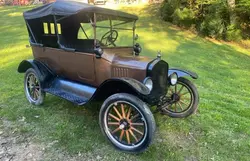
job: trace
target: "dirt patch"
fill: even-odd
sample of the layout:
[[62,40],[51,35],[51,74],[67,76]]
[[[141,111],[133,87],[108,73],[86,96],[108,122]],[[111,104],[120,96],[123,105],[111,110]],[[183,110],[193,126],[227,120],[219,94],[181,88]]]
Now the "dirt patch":
[[44,148],[40,145],[35,144],[30,141],[30,137],[25,135],[21,135],[16,133],[16,129],[11,123],[11,122],[4,120],[2,120],[2,125],[0,129],[0,160],[3,161],[25,161],[27,160],[32,161],[41,160],[43,157],[43,152]]
[[8,137],[6,138],[0,137],[1,141],[0,152],[0,160],[7,161],[23,161],[27,160],[32,161],[41,160],[43,153],[43,151],[39,148],[41,147],[32,143],[21,143],[21,144],[17,142],[17,138],[13,137]]
[[[26,133],[20,133],[19,129],[16,124],[24,126],[30,126],[25,121],[24,117],[14,122],[16,123],[10,121],[4,120],[0,118],[0,161],[32,161],[49,160],[72,161],[81,161],[86,160],[90,161],[103,160],[110,160],[109,156],[104,156],[103,151],[110,152],[111,153],[114,149],[105,147],[97,148],[93,151],[84,153],[80,153],[73,155],[71,155],[61,149],[56,148],[53,146],[59,142],[56,140],[46,144],[42,143],[34,143],[33,138],[35,137],[30,134]],[[129,160],[122,157],[117,160]]]

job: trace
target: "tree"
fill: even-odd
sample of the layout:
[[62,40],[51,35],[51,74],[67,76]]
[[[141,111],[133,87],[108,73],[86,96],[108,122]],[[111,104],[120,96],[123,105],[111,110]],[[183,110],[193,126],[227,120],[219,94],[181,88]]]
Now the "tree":
[[231,9],[230,16],[230,23],[231,25],[235,25],[236,23],[236,14],[234,10],[235,10],[235,0],[227,0],[227,4],[228,4],[230,11]]

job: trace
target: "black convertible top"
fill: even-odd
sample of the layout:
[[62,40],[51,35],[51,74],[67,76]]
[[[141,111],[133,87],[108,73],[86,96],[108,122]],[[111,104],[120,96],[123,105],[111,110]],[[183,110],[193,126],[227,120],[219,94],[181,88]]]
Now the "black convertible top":
[[98,7],[84,3],[75,1],[55,1],[57,2],[50,3],[36,8],[25,12],[23,14],[25,19],[28,20],[40,18],[51,15],[60,16],[68,16],[80,13],[94,13],[108,15],[114,17],[119,17],[130,20],[136,20],[139,18],[135,15],[129,14],[124,12]]

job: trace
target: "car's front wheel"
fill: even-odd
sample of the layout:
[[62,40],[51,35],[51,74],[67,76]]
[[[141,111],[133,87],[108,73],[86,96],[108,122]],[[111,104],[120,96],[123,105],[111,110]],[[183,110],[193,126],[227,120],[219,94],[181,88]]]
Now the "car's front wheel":
[[153,138],[155,130],[155,121],[153,115],[147,105],[142,101],[138,98],[132,95],[123,93],[118,93],[120,94],[115,94],[106,99],[101,108],[99,118],[99,122],[103,133],[114,146],[120,150],[128,152],[138,153],[144,151],[150,144]]
[[24,89],[27,100],[32,104],[37,105],[41,105],[43,103],[45,95],[45,93],[46,92],[42,91],[41,84],[40,80],[39,80],[37,72],[32,68],[31,68],[26,71],[24,81]]
[[174,86],[170,86],[169,88],[166,96],[167,100],[161,107],[161,113],[164,114],[165,114],[171,117],[178,118],[182,118],[187,117],[194,113],[197,110],[199,101],[199,97],[197,89],[193,83],[187,79],[182,77],[180,79],[179,77],[177,84]]

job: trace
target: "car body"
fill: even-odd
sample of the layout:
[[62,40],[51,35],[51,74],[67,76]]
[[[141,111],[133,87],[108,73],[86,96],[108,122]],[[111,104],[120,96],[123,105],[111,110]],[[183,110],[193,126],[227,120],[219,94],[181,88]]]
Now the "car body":
[[[120,103],[121,110],[114,110],[122,119],[119,119],[119,127],[121,130],[119,142],[107,131],[109,125],[102,123],[106,121],[100,121],[101,127],[108,127],[102,128],[108,139],[119,149],[132,152],[138,152],[145,149],[151,140],[155,127],[152,114],[146,107],[148,105],[152,106],[157,105],[163,106],[162,99],[167,93],[169,87],[174,86],[177,82],[178,77],[190,76],[196,79],[197,75],[195,73],[184,70],[174,69],[169,69],[168,63],[161,59],[160,53],[156,54],[155,58],[140,56],[141,47],[136,41],[135,26],[138,16],[119,11],[102,8],[78,2],[70,1],[59,1],[53,3],[47,4],[26,12],[24,14],[34,58],[33,60],[23,60],[18,67],[18,72],[25,73],[25,90],[27,98],[30,102],[37,105],[43,102],[43,96],[45,92],[58,96],[79,105],[84,105],[92,100],[106,100],[101,109],[100,116],[100,120],[107,119],[106,117],[113,114],[107,112],[111,105],[116,106]],[[138,113],[148,124],[138,123],[133,123],[136,125],[145,125],[143,132],[150,132],[145,139],[148,140],[148,144],[143,144],[137,147],[127,138],[127,143],[123,144],[123,135],[134,137],[135,141],[139,141],[131,131],[132,125],[130,118],[125,116],[126,111],[129,116],[131,108]],[[131,36],[130,41],[124,41],[128,44],[127,46],[117,45],[123,42],[117,39],[127,37],[129,31]],[[124,113],[124,107],[121,100],[126,104],[127,108]],[[97,35],[104,30],[108,30],[105,34]],[[79,32],[86,38],[79,39]],[[125,24],[125,28],[120,26]],[[112,116],[114,120],[118,118]],[[109,103],[115,100],[115,103]],[[118,29],[119,34],[123,36],[118,36]],[[121,31],[125,31],[124,35]]]

